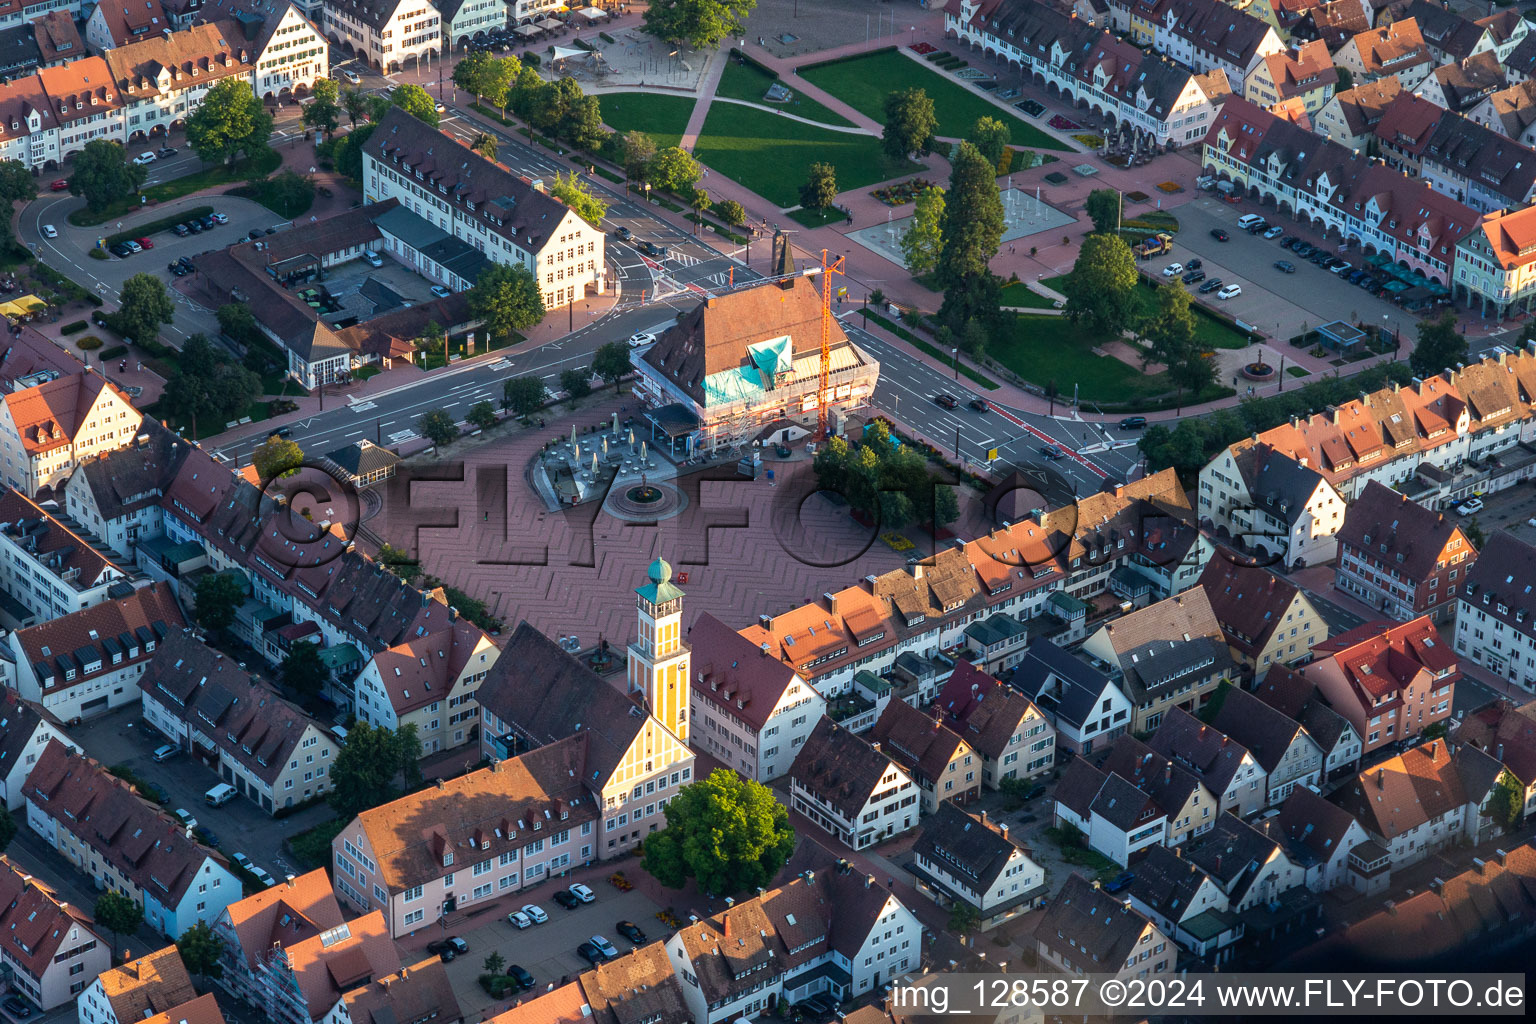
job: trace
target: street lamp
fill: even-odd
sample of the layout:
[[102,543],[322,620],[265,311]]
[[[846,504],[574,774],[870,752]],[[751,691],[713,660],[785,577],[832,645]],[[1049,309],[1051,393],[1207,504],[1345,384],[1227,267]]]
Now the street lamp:
[[958,382],[958,347],[952,347],[952,356],[954,368],[954,377]]

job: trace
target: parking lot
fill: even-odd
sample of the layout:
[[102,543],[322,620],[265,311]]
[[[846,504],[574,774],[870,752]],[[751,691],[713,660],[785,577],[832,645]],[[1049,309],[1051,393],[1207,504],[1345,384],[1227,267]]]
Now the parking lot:
[[142,780],[161,786],[168,792],[167,810],[185,809],[220,839],[220,851],[228,856],[239,850],[276,878],[297,871],[282,853],[282,841],[333,816],[329,806],[313,807],[281,819],[273,819],[242,796],[217,809],[204,803],[204,793],[221,781],[215,771],[183,753],[161,764],[153,761],[152,752],[167,739],[144,722],[137,704],[89,719],[67,731],[89,756],[108,766],[126,765]]
[[[1279,239],[1269,240],[1237,228],[1237,218],[1254,211],[1253,204],[1230,205],[1207,195],[1177,209],[1180,226],[1172,252],[1148,259],[1142,268],[1154,275],[1170,262],[1187,263],[1192,256],[1201,258],[1208,280],[1219,278],[1226,284],[1240,284],[1243,294],[1230,300],[1217,300],[1213,292],[1197,299],[1236,317],[1265,334],[1287,339],[1333,319],[1370,324],[1411,325],[1417,317],[1280,248]],[[1270,209],[1259,211],[1270,223],[1284,228],[1286,234],[1299,234],[1297,222]],[[1272,265],[1283,258],[1296,266],[1295,273],[1285,274]],[[1215,227],[1226,231],[1230,240],[1222,243],[1210,235]],[[1358,264],[1358,253],[1344,253],[1342,257]],[[1329,251],[1338,252],[1338,245],[1329,245]]]
[[[452,927],[451,919],[447,931],[466,940],[468,952],[445,965],[467,1019],[476,1020],[479,1011],[491,1006],[493,1001],[476,981],[484,971],[483,960],[493,952],[500,953],[508,965],[519,965],[533,974],[540,992],[574,977],[590,967],[576,952],[578,946],[596,933],[611,941],[622,957],[636,945],[619,935],[615,926],[621,919],[634,922],[651,942],[669,932],[655,916],[659,908],[637,889],[622,893],[600,881],[589,882],[597,897],[595,901],[567,912],[550,898],[568,879],[531,889],[510,900],[498,901],[496,910]],[[526,903],[537,904],[548,916],[548,921],[520,931],[505,919],[507,912]],[[439,939],[436,927],[420,937]]]

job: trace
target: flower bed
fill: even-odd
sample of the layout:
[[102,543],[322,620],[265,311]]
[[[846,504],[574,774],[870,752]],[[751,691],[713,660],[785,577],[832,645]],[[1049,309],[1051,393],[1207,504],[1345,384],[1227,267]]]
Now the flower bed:
[[870,194],[889,206],[900,206],[914,201],[917,196],[927,188],[932,186],[933,182],[920,178],[913,178],[893,185],[873,190]]
[[1098,149],[1102,147],[1104,143],[1102,136],[1094,133],[1081,133],[1072,135],[1073,139],[1090,149]]
[[1061,131],[1075,131],[1080,129],[1081,125],[1061,115],[1057,114],[1051,117],[1047,123],[1049,127]]
[[1013,104],[1016,108],[1021,110],[1031,117],[1036,117],[1045,111],[1043,104],[1036,100],[1030,99]]
[[1160,191],[1170,194],[1182,192],[1184,188],[1176,182],[1169,181],[1161,183],[1156,186]]
[[914,44],[910,47],[914,52],[920,55],[926,55],[935,52],[936,48],[930,44],[924,42]]
[[1148,194],[1138,190],[1125,193],[1125,198],[1130,201],[1138,203],[1146,202],[1150,198]]

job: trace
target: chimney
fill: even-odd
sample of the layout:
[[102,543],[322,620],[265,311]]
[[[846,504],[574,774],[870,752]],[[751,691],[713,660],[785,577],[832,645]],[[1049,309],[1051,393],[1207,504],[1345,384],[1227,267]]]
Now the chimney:
[[814,884],[815,880],[815,872],[812,870],[808,870],[803,873],[807,884]]
[[731,916],[727,912],[724,916],[724,936],[727,940],[731,938]]
[[920,562],[912,563],[910,567],[912,577],[919,580],[923,578],[924,572],[924,565]]
[[1436,760],[1438,755],[1438,740],[1430,742],[1429,754],[1431,761]]
[[1480,875],[1486,875],[1486,862],[1480,858],[1473,858],[1471,862],[1473,869]]
[[826,602],[829,614],[836,615],[838,612],[838,599],[836,595],[830,592],[824,592],[823,597]]
[[1494,850],[1494,855],[1496,859],[1501,866],[1506,866],[1507,853],[1503,848]]
[[1504,745],[1500,742],[1497,746],[1496,755],[1496,759],[1503,763]]
[[773,616],[765,614],[760,614],[759,619],[761,627],[766,630],[771,631],[773,627]]
[[1221,867],[1223,856],[1222,854],[1218,853],[1215,858],[1214,867],[1216,872],[1219,874]]
[[979,817],[981,821],[985,824],[988,820],[987,813],[985,809],[981,809],[979,812]]
[[871,741],[870,746],[875,752],[880,752],[881,748],[879,741]]
[[734,906],[735,901],[733,897],[728,896],[724,898],[724,900],[727,910]]
[[999,833],[1006,839],[1009,833],[1009,826],[1005,821],[999,825]]
[[1389,913],[1395,915],[1396,913],[1396,901],[1386,900],[1383,905],[1385,910]]
[[867,874],[865,880],[865,888],[868,889],[873,887],[875,880],[875,876],[872,874]]
[[1384,789],[1384,769],[1378,768],[1376,775],[1376,781],[1378,789]]
[[1430,887],[1431,891],[1438,896],[1443,896],[1444,881],[1439,877],[1435,877],[1431,880]]

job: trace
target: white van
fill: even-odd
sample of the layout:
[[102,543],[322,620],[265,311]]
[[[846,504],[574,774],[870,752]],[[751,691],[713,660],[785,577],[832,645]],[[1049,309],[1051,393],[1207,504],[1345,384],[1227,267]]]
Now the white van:
[[238,795],[237,791],[232,785],[225,783],[220,783],[205,793],[205,801],[209,806],[220,807],[228,803]]
[[1237,225],[1240,229],[1247,230],[1253,225],[1263,223],[1264,218],[1256,214],[1248,214],[1238,218]]

